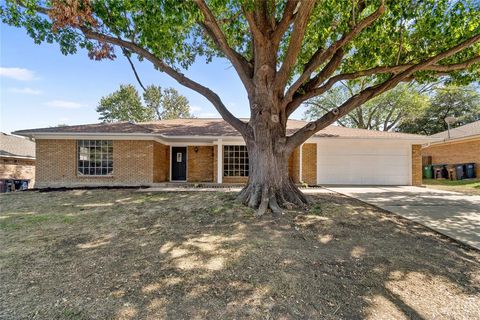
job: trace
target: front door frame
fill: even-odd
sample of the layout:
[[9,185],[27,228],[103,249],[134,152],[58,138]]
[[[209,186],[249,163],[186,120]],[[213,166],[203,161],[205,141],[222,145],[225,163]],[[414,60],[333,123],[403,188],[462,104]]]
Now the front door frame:
[[[172,182],[187,182],[188,180],[188,146],[182,145],[170,145],[170,149],[169,164],[169,181]],[[173,164],[172,159],[173,155],[172,150],[173,147],[180,148],[185,148],[185,163],[186,161],[185,167],[185,171],[186,179],[184,180],[172,180],[172,168]]]

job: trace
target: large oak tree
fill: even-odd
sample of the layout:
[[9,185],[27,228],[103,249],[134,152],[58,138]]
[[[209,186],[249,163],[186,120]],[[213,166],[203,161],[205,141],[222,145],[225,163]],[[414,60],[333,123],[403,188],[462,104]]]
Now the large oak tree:
[[[269,208],[275,213],[291,205],[304,206],[307,201],[288,176],[287,161],[293,150],[313,135],[371,99],[403,82],[412,81],[431,81],[440,76],[449,77],[457,81],[468,82],[479,78],[480,46],[480,3],[476,0],[248,0],[122,0],[99,1],[65,0],[36,1],[32,0],[8,0],[0,15],[5,23],[25,28],[35,42],[59,42],[62,53],[73,54],[80,47],[87,48],[92,59],[115,58],[115,52],[137,55],[141,59],[150,61],[155,68],[207,98],[215,107],[223,118],[241,133],[246,142],[251,163],[248,184],[239,195],[239,199],[262,214]],[[237,73],[248,95],[251,116],[247,123],[236,118],[225,106],[217,93],[181,73],[199,56],[228,58]],[[287,119],[303,102],[325,93],[340,81],[365,78],[371,85],[291,135],[287,135],[286,127]]]

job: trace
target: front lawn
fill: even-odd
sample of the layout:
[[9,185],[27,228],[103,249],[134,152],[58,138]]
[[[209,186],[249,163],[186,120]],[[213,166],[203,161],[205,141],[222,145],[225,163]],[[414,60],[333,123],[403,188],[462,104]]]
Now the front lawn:
[[429,188],[450,191],[458,192],[468,194],[476,195],[480,195],[480,178],[475,179],[455,180],[451,180],[443,179],[445,180],[426,179],[422,180],[424,185]]
[[77,190],[73,191],[44,193],[30,192],[0,195],[0,319],[305,319],[474,319],[480,314],[480,253],[463,247],[421,226],[353,199],[337,194],[323,194],[313,197],[314,203],[308,212],[291,211],[278,218],[267,216],[261,219],[253,218],[252,211],[234,202],[234,193],[205,192],[145,193],[132,190]]

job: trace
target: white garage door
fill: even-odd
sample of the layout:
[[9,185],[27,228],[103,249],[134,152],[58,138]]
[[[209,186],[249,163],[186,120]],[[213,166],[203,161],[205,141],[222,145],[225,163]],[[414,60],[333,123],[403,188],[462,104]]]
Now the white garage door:
[[411,147],[409,143],[398,141],[393,142],[383,140],[372,141],[331,139],[333,140],[320,141],[317,146],[317,182],[320,184],[349,184],[372,185],[407,185],[411,184]]

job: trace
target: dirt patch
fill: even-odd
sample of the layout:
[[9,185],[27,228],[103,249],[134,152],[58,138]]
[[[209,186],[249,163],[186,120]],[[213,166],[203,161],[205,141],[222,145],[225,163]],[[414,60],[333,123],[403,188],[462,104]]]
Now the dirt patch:
[[308,212],[291,211],[278,218],[254,219],[252,211],[234,202],[234,194],[218,192],[141,193],[130,190],[74,190],[63,192],[5,194],[0,196],[0,318],[5,319],[252,319],[303,319],[307,318],[336,319],[355,318],[378,319],[456,319],[475,318],[480,312],[480,254],[476,251],[461,247],[428,229],[350,198],[335,194],[321,194],[313,197],[314,203]]

